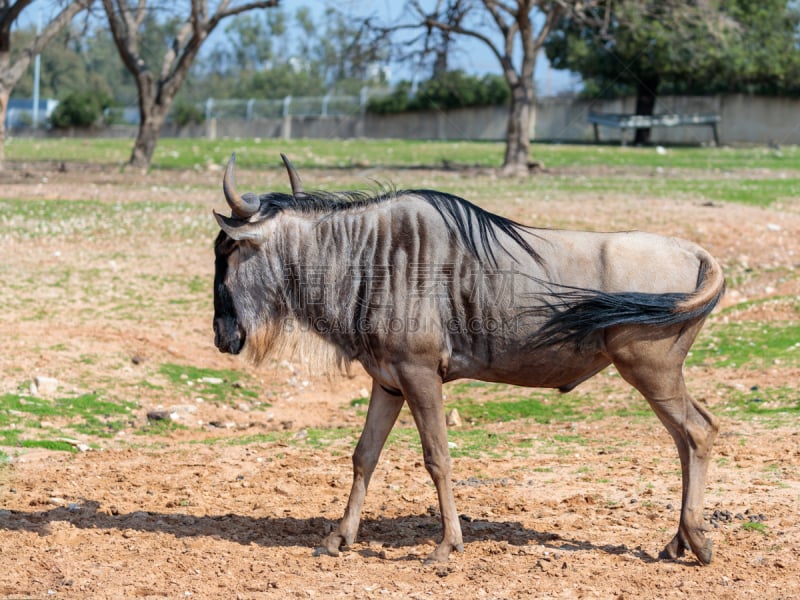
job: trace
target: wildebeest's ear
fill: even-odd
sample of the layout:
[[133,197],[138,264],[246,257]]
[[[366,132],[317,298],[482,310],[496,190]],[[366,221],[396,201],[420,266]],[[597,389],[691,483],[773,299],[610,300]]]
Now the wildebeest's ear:
[[212,211],[221,229],[231,238],[238,241],[248,240],[251,241],[261,241],[263,238],[263,222],[250,222],[229,218],[219,214],[215,211]]

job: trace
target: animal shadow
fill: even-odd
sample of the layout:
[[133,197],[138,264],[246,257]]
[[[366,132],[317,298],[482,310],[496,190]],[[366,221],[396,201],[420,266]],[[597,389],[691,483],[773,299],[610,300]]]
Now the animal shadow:
[[[66,522],[77,528],[126,531],[130,530],[148,533],[164,533],[180,538],[213,537],[247,545],[253,544],[268,547],[286,547],[307,546],[310,553],[319,545],[325,535],[336,527],[337,522],[321,517],[306,518],[284,517],[256,517],[230,513],[226,514],[197,516],[188,514],[139,511],[122,514],[112,514],[99,510],[99,503],[91,501],[39,511],[0,510],[0,530],[30,532],[42,536],[50,535],[52,523]],[[536,531],[514,521],[498,521],[478,520],[462,515],[461,520],[464,542],[468,552],[470,543],[484,541],[504,542],[513,547],[521,547],[537,544],[554,551],[565,552],[597,551],[610,554],[630,553],[646,563],[658,560],[641,549],[630,549],[623,545],[599,545],[588,541],[565,538],[556,533]],[[364,518],[359,529],[359,541],[389,548],[414,547],[440,536],[440,522],[437,515],[423,514],[392,517]],[[364,557],[383,556],[369,546],[357,550]],[[399,559],[419,559],[414,554]]]

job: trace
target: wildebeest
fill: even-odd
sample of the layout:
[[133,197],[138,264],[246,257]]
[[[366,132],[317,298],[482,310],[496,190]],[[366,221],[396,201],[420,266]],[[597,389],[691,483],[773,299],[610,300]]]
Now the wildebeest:
[[444,537],[427,560],[446,560],[452,550],[463,551],[462,534],[454,500],[442,394],[443,382],[465,378],[568,391],[611,364],[645,397],[676,442],[682,470],[682,509],[677,533],[661,554],[672,559],[691,549],[703,565],[711,561],[712,543],[703,535],[703,491],[711,447],[718,430],[718,420],[690,396],[684,384],[683,363],[699,329],[724,292],[724,274],[714,257],[692,242],[640,232],[600,233],[532,228],[492,214],[459,197],[431,190],[392,190],[377,194],[306,192],[291,162],[283,156],[293,193],[238,194],[233,181],[234,154],[223,176],[223,191],[233,216],[215,215],[221,230],[215,244],[214,319],[215,343],[220,351],[236,354],[246,348],[254,360],[262,360],[292,330],[303,329],[335,349],[341,362],[358,361],[373,380],[365,427],[353,455],[354,479],[343,519],[322,545],[333,556],[355,539],[367,487],[387,437],[404,403],[408,404],[420,434],[425,464],[438,493]]

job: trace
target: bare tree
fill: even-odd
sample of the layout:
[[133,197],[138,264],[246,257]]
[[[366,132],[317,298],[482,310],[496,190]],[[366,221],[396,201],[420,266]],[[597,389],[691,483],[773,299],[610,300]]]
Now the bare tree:
[[70,2],[61,2],[50,11],[47,23],[41,31],[21,50],[13,61],[11,55],[11,29],[23,11],[32,4],[34,0],[0,0],[0,169],[5,159],[5,123],[9,97],[14,88],[26,71],[33,57],[40,53],[48,42],[81,11],[89,7],[93,0],[74,0]]
[[223,19],[252,10],[276,7],[280,0],[262,0],[235,5],[229,0],[221,0],[210,13],[208,0],[184,0],[170,5],[175,11],[180,3],[188,8],[188,14],[176,16],[175,34],[165,52],[158,72],[154,71],[145,59],[139,40],[142,25],[155,4],[155,0],[148,6],[147,0],[102,0],[114,40],[124,64],[136,81],[140,116],[139,129],[129,162],[131,166],[142,167],[149,166],[164,121],[176,95],[180,89],[203,43]]
[[537,56],[548,35],[561,17],[569,13],[584,14],[588,6],[596,3],[591,0],[518,0],[514,2],[501,0],[437,0],[433,11],[426,11],[419,0],[411,0],[409,4],[413,20],[394,29],[421,27],[440,30],[444,33],[471,37],[483,43],[499,61],[505,78],[511,90],[511,100],[507,125],[506,144],[503,171],[508,174],[523,173],[528,171],[530,143],[529,133],[533,103],[535,99],[534,70]]

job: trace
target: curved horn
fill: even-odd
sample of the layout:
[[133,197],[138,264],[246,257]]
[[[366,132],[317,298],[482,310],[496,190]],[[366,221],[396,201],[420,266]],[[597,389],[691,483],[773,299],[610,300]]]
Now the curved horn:
[[298,174],[294,167],[285,154],[281,153],[280,155],[287,170],[291,186],[293,196],[298,197],[304,195],[302,183]]
[[257,196],[248,194],[244,197],[240,196],[236,190],[233,175],[235,159],[235,151],[231,156],[226,168],[223,179],[223,189],[226,200],[235,216],[242,218],[248,218],[254,215],[260,209],[260,202]]

